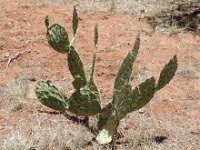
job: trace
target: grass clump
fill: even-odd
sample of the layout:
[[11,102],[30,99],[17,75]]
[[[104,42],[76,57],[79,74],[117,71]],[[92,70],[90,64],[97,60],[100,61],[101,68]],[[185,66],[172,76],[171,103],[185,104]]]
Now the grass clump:
[[20,109],[26,104],[29,92],[29,85],[27,80],[21,77],[18,78],[14,80],[12,80],[7,83],[7,91],[11,97],[12,108],[17,110]]

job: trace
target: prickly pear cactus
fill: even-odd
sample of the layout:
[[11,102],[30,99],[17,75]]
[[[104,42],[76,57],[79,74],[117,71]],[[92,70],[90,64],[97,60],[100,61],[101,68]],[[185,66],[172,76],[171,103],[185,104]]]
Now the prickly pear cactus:
[[167,63],[161,72],[157,85],[154,77],[152,77],[148,79],[141,83],[132,90],[132,88],[129,82],[132,71],[132,66],[137,56],[138,50],[139,50],[140,40],[139,36],[138,36],[135,42],[133,50],[126,56],[118,72],[117,76],[115,80],[113,96],[113,100],[111,104],[107,105],[101,113],[100,112],[98,126],[100,130],[101,130],[96,138],[98,142],[102,144],[106,144],[114,140],[114,137],[121,119],[123,119],[127,114],[137,110],[145,106],[153,97],[155,93],[156,92],[165,86],[174,76],[177,69],[177,60],[176,55],[170,60],[168,64]]
[[127,114],[137,110],[143,107],[150,102],[153,97],[155,93],[167,85],[174,76],[177,69],[177,59],[176,55],[168,62],[162,70],[159,78],[157,83],[154,77],[150,78],[141,83],[134,88],[129,83],[132,72],[132,67],[137,57],[138,52],[140,45],[140,38],[138,34],[132,51],[127,54],[122,63],[117,74],[114,84],[112,102],[107,105],[102,109],[100,103],[100,95],[96,84],[93,77],[96,58],[96,52],[98,45],[98,25],[95,26],[94,35],[94,49],[91,66],[87,76],[84,69],[83,63],[77,51],[74,46],[74,41],[77,36],[78,32],[78,15],[75,7],[74,7],[72,23],[73,33],[74,37],[69,43],[68,34],[64,27],[63,27],[58,24],[54,24],[49,27],[49,20],[46,16],[45,23],[47,29],[47,33],[46,35],[48,42],[53,49],[61,53],[66,53],[67,57],[68,67],[70,72],[74,79],[72,83],[74,88],[74,92],[72,94],[68,99],[62,95],[56,87],[49,81],[39,81],[36,87],[35,92],[38,99],[41,103],[52,109],[60,111],[68,111],[77,115],[78,116],[89,116],[98,114],[98,121],[97,125],[100,132],[97,136],[97,141],[101,144],[106,144],[112,141],[114,141],[116,132],[121,119],[123,119]]

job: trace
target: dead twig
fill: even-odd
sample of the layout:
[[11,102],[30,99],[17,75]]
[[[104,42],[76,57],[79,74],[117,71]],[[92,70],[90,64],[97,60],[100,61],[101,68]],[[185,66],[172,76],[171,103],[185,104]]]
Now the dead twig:
[[19,58],[20,55],[29,53],[31,52],[27,50],[23,50],[25,51],[17,52],[14,56],[10,56],[8,57],[7,68],[8,68],[11,62],[15,59]]

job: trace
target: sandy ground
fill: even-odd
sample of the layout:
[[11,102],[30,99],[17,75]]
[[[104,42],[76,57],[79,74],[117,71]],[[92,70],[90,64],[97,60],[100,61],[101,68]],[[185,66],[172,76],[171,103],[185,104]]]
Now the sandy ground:
[[[180,33],[175,35],[169,36],[160,32],[152,34],[149,28],[149,25],[142,21],[138,21],[137,17],[123,13],[89,12],[79,10],[79,34],[75,45],[85,65],[85,69],[87,70],[91,61],[93,48],[93,32],[95,24],[98,23],[99,27],[99,45],[97,53],[97,59],[95,71],[95,79],[100,89],[103,105],[111,100],[114,80],[119,67],[122,60],[133,45],[136,36],[140,31],[141,39],[141,46],[137,60],[134,66],[134,75],[135,79],[132,83],[140,82],[153,74],[157,79],[160,71],[166,62],[176,54],[178,58],[178,71],[170,84],[156,94],[153,100],[143,110],[145,115],[151,115],[152,120],[162,128],[166,130],[168,134],[168,139],[172,145],[170,149],[191,149],[196,150],[200,148],[200,57],[200,36],[192,33]],[[72,89],[71,84],[72,78],[66,66],[66,56],[58,53],[49,47],[45,36],[46,30],[44,23],[44,18],[48,15],[50,19],[50,23],[58,23],[66,27],[71,39],[72,37],[71,21],[72,15],[72,7],[68,7],[61,5],[52,6],[54,5],[35,6],[30,2],[22,2],[20,3],[7,0],[1,0],[0,3],[0,62],[0,82],[1,90],[0,97],[1,101],[0,105],[0,132],[2,136],[15,129],[19,124],[18,118],[33,113],[33,110],[45,110],[45,108],[37,101],[33,91],[35,85],[38,80],[45,79],[51,80],[56,83],[61,87],[63,91],[69,94]],[[31,89],[30,98],[33,105],[19,111],[13,112],[7,112],[9,100],[9,94],[4,91],[7,83],[11,80],[21,76],[27,78]],[[21,52],[25,52],[17,58],[12,61],[7,68],[8,58],[13,56]],[[126,121],[135,120],[131,114]],[[123,122],[123,125],[131,128],[130,124]],[[48,114],[49,118],[53,117]],[[168,147],[163,148],[168,150]]]

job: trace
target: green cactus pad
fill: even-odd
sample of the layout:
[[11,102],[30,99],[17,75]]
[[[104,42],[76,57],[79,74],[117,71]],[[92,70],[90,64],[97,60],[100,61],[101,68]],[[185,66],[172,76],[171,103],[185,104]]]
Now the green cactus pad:
[[[46,35],[48,42],[51,47],[58,52],[63,53],[68,53],[69,51],[69,42],[68,35],[65,29],[65,28],[58,24],[54,24],[52,25],[47,29],[47,33]],[[47,21],[45,21],[46,25],[48,25]]]
[[76,75],[74,81],[72,82],[73,86],[76,90],[78,90],[85,85],[85,80],[81,77],[78,75]]
[[89,80],[91,81],[87,83],[86,88],[90,90],[95,96],[96,98],[95,99],[99,101],[100,104],[100,96],[99,91],[94,81],[95,80]]
[[73,84],[75,89],[78,90],[82,87],[84,87],[85,86],[87,82],[84,69],[83,64],[77,52],[73,46],[72,47],[71,45],[70,50],[68,54],[68,66],[71,73],[74,79]]
[[123,119],[127,114],[128,113],[128,109],[133,102],[132,97],[132,88],[128,83],[127,86],[126,84],[122,90],[121,91],[119,95],[118,93],[118,98],[117,100],[112,102],[112,104],[115,109],[116,110],[115,115],[119,121],[120,120]]
[[170,60],[165,66],[162,70],[160,74],[160,75],[156,88],[157,92],[159,90],[169,83],[170,81],[174,76],[177,69],[178,64],[177,60],[177,56],[176,55],[171,59]]
[[155,93],[155,79],[156,78],[152,77],[139,84],[132,92],[132,102],[128,104],[129,106],[130,107],[126,110],[129,112],[135,111],[143,107],[144,106],[151,100]]
[[113,139],[114,135],[116,132],[117,128],[119,124],[119,122],[115,117],[111,116],[110,116],[106,123],[103,127],[103,128],[97,136],[96,139],[100,144],[106,144],[110,143]]
[[39,81],[37,84],[35,91],[37,97],[40,102],[50,108],[56,110],[61,111],[65,111],[69,107],[67,103],[65,101],[64,96],[62,96],[58,89],[50,82],[52,81]]
[[95,48],[97,46],[98,42],[98,36],[99,38],[98,31],[98,25],[96,23],[94,33],[94,42]]
[[100,112],[101,111],[101,107],[98,100],[96,99],[96,95],[89,90],[90,89],[84,88],[82,88],[78,91],[74,92],[71,96],[67,101],[67,103],[68,101],[70,106],[68,110],[69,111],[79,116],[89,116],[94,115]]
[[120,99],[117,97],[120,97],[121,93],[121,92],[126,85],[129,84],[130,77],[132,73],[132,67],[135,60],[137,56],[139,48],[140,42],[140,40],[139,35],[138,35],[135,42],[133,50],[129,53],[128,54],[123,61],[123,62],[118,72],[117,76],[115,80],[114,87],[113,98],[113,102],[111,103],[118,103],[114,101],[116,101]]
[[75,35],[77,31],[78,25],[78,16],[77,11],[75,6],[74,5],[73,14],[73,22],[72,20],[73,34]]
[[93,80],[94,68],[96,60],[96,53],[98,41],[98,27],[96,24],[94,32],[94,48],[92,62],[90,68],[89,81],[90,83],[90,80]]

